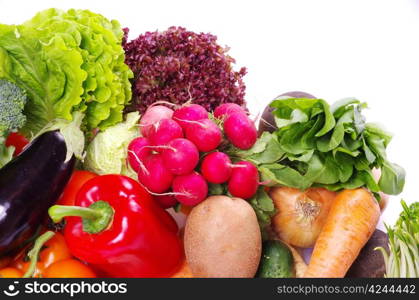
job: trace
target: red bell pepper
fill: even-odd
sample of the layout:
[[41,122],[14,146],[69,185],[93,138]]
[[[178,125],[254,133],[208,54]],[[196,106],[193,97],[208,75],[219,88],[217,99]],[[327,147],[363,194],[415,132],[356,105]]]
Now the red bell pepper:
[[177,233],[177,227],[175,222],[169,214],[155,203],[150,195],[135,181],[127,177],[118,175],[106,175],[93,178],[86,182],[79,191],[76,198],[76,206],[69,206],[55,205],[50,208],[49,213],[54,222],[59,222],[63,217],[67,218],[64,233],[66,241],[71,253],[78,258],[113,277],[166,277],[172,275],[180,265],[183,258],[183,249]]
[[5,144],[7,147],[12,146],[16,147],[15,148],[13,155],[14,157],[20,154],[24,149],[29,142],[22,134],[15,132],[13,132],[9,134],[5,142]]

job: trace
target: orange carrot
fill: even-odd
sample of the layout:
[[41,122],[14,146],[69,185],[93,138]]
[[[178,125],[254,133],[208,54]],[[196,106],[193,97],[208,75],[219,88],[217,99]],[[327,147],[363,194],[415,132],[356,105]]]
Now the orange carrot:
[[360,251],[369,239],[376,228],[380,214],[380,209],[378,203],[370,192],[362,188],[352,190],[344,190],[337,195],[332,204],[324,225],[315,245],[311,259],[304,277],[315,277],[326,278],[335,277],[337,278],[344,277],[347,271],[357,257]]
[[182,265],[180,269],[173,275],[172,274],[171,278],[192,278],[194,277],[190,269],[188,264],[187,264],[186,260],[185,260]]

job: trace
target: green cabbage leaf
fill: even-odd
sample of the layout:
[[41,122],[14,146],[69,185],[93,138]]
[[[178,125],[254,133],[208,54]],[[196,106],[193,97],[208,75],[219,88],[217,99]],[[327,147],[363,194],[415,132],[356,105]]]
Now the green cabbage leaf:
[[124,62],[124,52],[121,45],[123,33],[118,22],[114,20],[110,21],[98,14],[85,10],[68,10],[48,9],[37,14],[30,20],[20,25],[0,25],[0,78],[4,78],[14,82],[27,92],[29,98],[24,112],[27,117],[27,122],[22,130],[27,136],[36,135],[39,131],[50,123],[57,119],[71,120],[74,112],[82,112],[85,116],[82,127],[86,132],[96,128],[105,129],[123,120],[123,109],[131,98],[131,86],[129,80],[132,76],[132,72]]

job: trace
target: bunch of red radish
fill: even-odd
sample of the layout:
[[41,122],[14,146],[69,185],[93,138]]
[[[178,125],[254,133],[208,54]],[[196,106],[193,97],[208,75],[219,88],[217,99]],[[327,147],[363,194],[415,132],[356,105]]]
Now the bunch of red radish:
[[[133,140],[128,147],[128,161],[133,170],[137,172],[139,181],[155,198],[158,203],[165,208],[172,207],[179,202],[184,205],[193,206],[203,201],[208,196],[208,183],[219,184],[228,183],[228,191],[232,196],[247,199],[253,197],[257,190],[259,183],[259,175],[256,166],[246,161],[241,161],[233,164],[229,156],[217,149],[222,145],[229,143],[237,148],[245,150],[251,148],[257,140],[257,132],[254,124],[242,107],[232,103],[225,103],[216,108],[214,115],[218,122],[211,120],[208,111],[200,105],[194,104],[186,104],[173,110],[165,106],[159,105],[149,107],[140,120],[140,129],[142,136]],[[221,129],[217,123],[222,124]]]

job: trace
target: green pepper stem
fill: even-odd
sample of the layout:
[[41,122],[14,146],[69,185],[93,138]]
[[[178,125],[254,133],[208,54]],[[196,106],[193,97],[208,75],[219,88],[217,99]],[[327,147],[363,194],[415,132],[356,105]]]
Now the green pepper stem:
[[83,231],[91,234],[98,233],[102,231],[107,229],[110,225],[113,219],[114,211],[112,207],[108,202],[99,200],[99,201],[93,203],[88,207],[71,206],[55,205],[49,208],[48,213],[52,220],[56,223],[60,222],[65,217],[81,217],[83,225]]
[[36,269],[36,265],[38,261],[39,253],[41,250],[44,244],[49,240],[56,234],[52,231],[48,231],[43,234],[37,238],[32,249],[28,252],[28,256],[30,260],[30,264],[28,269],[25,273],[22,278],[29,278],[33,277],[34,274]]
[[83,218],[84,219],[94,220],[99,218],[103,215],[102,214],[101,212],[94,209],[84,207],[76,206],[55,205],[51,207],[50,207],[48,211],[49,214],[54,223],[58,223],[61,222],[64,217],[74,216]]

